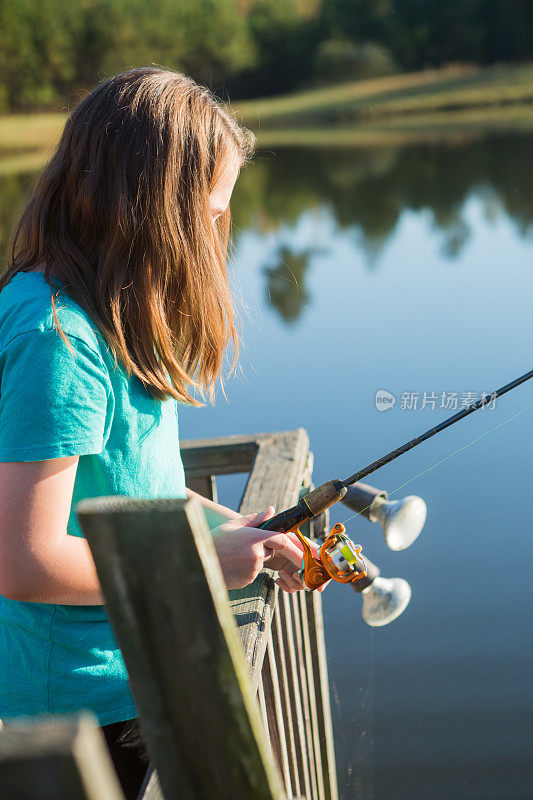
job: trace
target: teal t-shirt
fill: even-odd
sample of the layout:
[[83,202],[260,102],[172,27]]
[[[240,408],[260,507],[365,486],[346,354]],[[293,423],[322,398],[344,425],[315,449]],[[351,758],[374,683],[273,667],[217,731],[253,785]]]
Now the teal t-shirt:
[[[75,455],[79,457],[67,534],[83,537],[74,508],[83,498],[117,494],[143,498],[185,498],[184,473],[179,449],[177,403],[172,397],[163,402],[153,399],[136,376],[128,377],[119,362],[117,369],[107,343],[88,314],[69,296],[60,279],[54,279],[55,290],[62,289],[56,299],[56,312],[61,326],[75,352],[73,356],[58,332],[53,316],[50,287],[41,272],[18,272],[0,293],[0,461],[36,461]],[[133,718],[138,714],[129,686],[127,672],[104,606],[63,605],[13,601],[0,595],[0,720],[32,715],[71,713],[83,708],[92,710],[102,725]]]

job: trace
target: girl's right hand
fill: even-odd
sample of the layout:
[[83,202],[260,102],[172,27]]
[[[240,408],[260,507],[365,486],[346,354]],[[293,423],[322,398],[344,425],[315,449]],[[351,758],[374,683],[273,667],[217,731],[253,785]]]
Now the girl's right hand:
[[[236,518],[220,525],[211,531],[227,589],[241,588],[251,583],[263,568],[264,562],[277,553],[283,553],[283,558],[294,564],[294,574],[301,566],[303,549],[299,541],[288,534],[258,529],[258,526],[274,515],[275,509],[271,506],[265,511]],[[293,591],[304,588],[295,577],[287,576],[286,590]]]

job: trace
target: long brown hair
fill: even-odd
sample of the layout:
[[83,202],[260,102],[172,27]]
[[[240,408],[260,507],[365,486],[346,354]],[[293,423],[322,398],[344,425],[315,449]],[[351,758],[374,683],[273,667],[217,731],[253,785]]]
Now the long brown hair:
[[[239,341],[226,267],[230,222],[229,209],[213,222],[208,198],[226,165],[236,158],[239,167],[252,155],[253,134],[239,126],[222,104],[206,89],[180,73],[150,67],[135,69],[112,77],[95,87],[69,115],[57,149],[41,176],[13,234],[8,270],[0,277],[0,291],[17,272],[44,263],[47,282],[55,275],[64,281],[66,290],[89,314],[109,344],[116,363],[119,358],[129,376],[132,371],[156,399],[171,396],[186,404],[203,405],[189,392],[192,386],[213,400],[215,383],[221,372],[225,347],[233,342],[232,370],[237,358]],[[58,322],[52,290],[52,311],[61,336],[69,344]]]

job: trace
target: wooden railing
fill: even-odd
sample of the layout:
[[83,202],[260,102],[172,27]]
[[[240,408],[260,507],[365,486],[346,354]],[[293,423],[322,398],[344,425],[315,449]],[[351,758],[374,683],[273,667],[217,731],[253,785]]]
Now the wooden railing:
[[[257,691],[263,724],[268,733],[273,755],[283,777],[287,797],[304,797],[310,800],[337,800],[337,786],[320,593],[279,594],[269,571],[264,571],[250,586],[230,593],[230,599],[254,687]],[[311,486],[313,459],[306,430],[299,430],[245,437],[223,437],[212,441],[192,440],[181,443],[188,487],[216,501],[216,475],[243,472],[250,472],[239,510],[243,514],[261,510],[272,504],[279,510],[295,505],[302,488]],[[319,535],[327,520],[321,517],[311,535]]]
[[[125,660],[153,765],[140,795],[146,800],[213,800],[278,800],[301,797],[311,800],[337,800],[337,790],[320,593],[281,593],[266,569],[248,588],[226,593],[213,543],[198,500],[141,500],[119,496],[83,500],[76,508],[81,527],[89,542],[106,599],[106,607]],[[216,475],[249,472],[240,508],[242,515],[274,504],[278,510],[294,505],[303,487],[311,486],[312,458],[305,430],[184,442],[181,447],[189,487],[216,500]],[[82,719],[76,723],[58,720],[0,733],[0,786],[34,742],[35,754],[23,763],[46,762],[40,771],[20,770],[9,798],[112,800],[120,796],[105,748],[95,746],[95,720]],[[56,730],[54,760],[47,750],[45,730]],[[47,791],[35,776],[45,774],[54,781],[53,794]],[[87,752],[100,779],[95,783],[87,772]],[[70,764],[70,781],[64,780],[65,763]]]

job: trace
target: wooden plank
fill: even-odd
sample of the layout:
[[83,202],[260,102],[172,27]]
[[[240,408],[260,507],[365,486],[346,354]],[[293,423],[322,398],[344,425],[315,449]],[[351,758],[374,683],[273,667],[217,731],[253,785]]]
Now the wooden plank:
[[[311,755],[310,762],[312,769],[312,778],[313,790],[317,796],[317,800],[325,800],[324,772],[322,768],[321,739],[314,675],[314,664],[311,653],[309,625],[314,623],[314,618],[309,621],[308,614],[307,601],[304,592],[292,597],[294,605],[298,605],[298,611],[294,614],[299,623],[298,636],[298,653],[300,660],[302,672],[302,687],[305,687],[305,698],[306,728],[309,750]],[[305,523],[301,527],[302,533],[311,538],[319,538],[325,526],[329,525],[329,508],[318,517]],[[307,488],[301,490],[300,496],[315,487],[309,475]]]
[[289,763],[289,756],[287,750],[287,740],[283,715],[280,688],[280,677],[276,660],[271,629],[267,642],[267,650],[262,669],[262,680],[270,739],[275,759],[284,781],[285,791],[288,797],[293,796]]
[[291,711],[295,720],[295,735],[296,751],[300,784],[300,789],[304,789],[304,795],[307,800],[311,800],[311,786],[309,766],[307,755],[305,723],[302,706],[302,690],[300,684],[300,674],[298,666],[293,634],[292,607],[288,593],[280,592],[281,601],[279,609],[280,626],[282,630],[282,636],[286,660],[288,667],[289,693],[291,704]]
[[251,471],[257,453],[259,445],[277,437],[282,437],[293,431],[287,432],[269,432],[246,435],[232,435],[207,439],[192,439],[180,441],[180,451],[185,470],[188,475],[225,474]]
[[312,483],[312,474],[314,463],[314,456],[313,452],[309,450],[307,456],[304,471],[302,476],[301,487],[304,487],[308,489],[313,488]]
[[272,613],[277,594],[277,589],[271,573],[264,570],[255,580],[252,584],[237,590],[231,590],[229,594],[232,610],[234,614],[243,651],[253,685],[257,688],[258,678],[262,665],[266,648],[266,638],[271,625]]
[[280,696],[284,727],[286,733],[289,764],[289,771],[292,789],[294,796],[300,796],[300,773],[297,755],[296,724],[291,701],[291,689],[289,679],[288,666],[286,661],[283,637],[283,627],[280,620],[281,608],[279,603],[274,616],[272,626],[272,641],[278,672],[278,678],[280,682]]
[[312,671],[308,674],[306,669],[307,665],[302,640],[302,630],[301,609],[298,592],[290,595],[289,599],[292,609],[293,637],[300,680],[300,685],[305,734],[307,759],[309,771],[312,800],[319,800],[312,725],[310,707],[310,681],[312,681]]
[[313,750],[318,800],[325,800],[324,776],[322,766],[322,759],[320,743],[320,732],[317,705],[313,658],[311,649],[307,603],[304,592],[299,592],[297,598],[300,608],[301,639],[303,650],[303,657],[305,662],[306,680],[308,691],[309,711],[311,727],[311,746]]
[[[211,444],[206,440],[189,440],[180,442],[180,453],[187,477],[193,477],[197,475],[214,474],[228,474],[248,471],[252,468],[258,445],[255,438],[241,437],[224,437],[220,441],[214,440]],[[235,438],[239,441],[230,441]]]
[[218,501],[217,494],[216,480],[214,475],[205,475],[201,476],[200,475],[192,477],[187,476],[186,483],[187,487],[193,491],[212,501],[216,502]]
[[311,704],[309,680],[312,676],[312,672],[308,675],[302,638],[302,625],[299,593],[289,595],[292,608],[292,615],[297,664],[300,671],[300,688],[302,695],[302,708],[304,720],[307,757],[311,787],[311,797],[315,800],[319,800],[319,794],[317,778],[317,770],[315,762],[315,753],[310,705]]
[[265,745],[261,721],[240,646],[215,548],[199,500],[147,499],[115,496],[81,500],[75,509],[94,558],[106,600],[106,607],[127,667],[132,691],[165,798],[185,800],[280,800],[284,797],[279,773]]
[[[322,596],[319,592],[299,593],[298,599],[302,610],[300,618],[309,696],[309,707],[313,739],[314,756],[319,796],[319,800],[337,800],[338,793],[328,680],[322,611]],[[320,538],[329,532],[329,508],[324,513],[302,525],[302,532],[312,538]],[[315,488],[310,476],[308,489]]]
[[[260,439],[254,465],[246,487],[239,512],[244,514],[263,510],[272,504],[279,510],[290,507],[297,502],[309,451],[309,440],[306,432],[302,427],[293,431],[285,432]],[[271,571],[264,570],[250,586],[229,592],[239,629],[239,633],[252,680],[256,686],[265,653],[268,634],[272,618],[272,611],[277,595],[277,588],[273,581]]]
[[322,609],[322,602],[321,593],[316,592],[306,592],[304,598],[307,606],[309,625],[310,651],[312,659],[318,722],[322,769],[324,776],[324,784],[326,800],[338,800],[338,791],[329,689]]
[[268,439],[280,433],[276,431],[274,432],[268,432],[245,434],[232,434],[219,437],[192,439],[186,439],[180,440],[180,450],[184,448],[184,451],[195,450],[200,447],[206,452],[212,452],[218,449],[224,449],[233,448],[237,449],[241,446]]
[[0,735],[0,796],[6,800],[104,800],[124,800],[124,796],[103,734],[95,717],[89,711],[74,715],[64,715],[54,718],[37,716],[29,721],[14,720],[3,725]]
[[270,754],[274,759],[274,755],[272,747],[272,742],[269,724],[269,720],[266,703],[265,692],[262,680],[262,676],[260,674],[258,685],[257,696],[259,703],[259,708],[263,725],[265,736],[265,741],[268,747]]
[[241,509],[242,513],[261,510],[264,503],[275,505],[278,511],[295,503],[297,499],[308,457],[309,447],[308,435],[303,427],[295,430],[272,435],[267,440],[260,440],[251,475],[246,488]]

